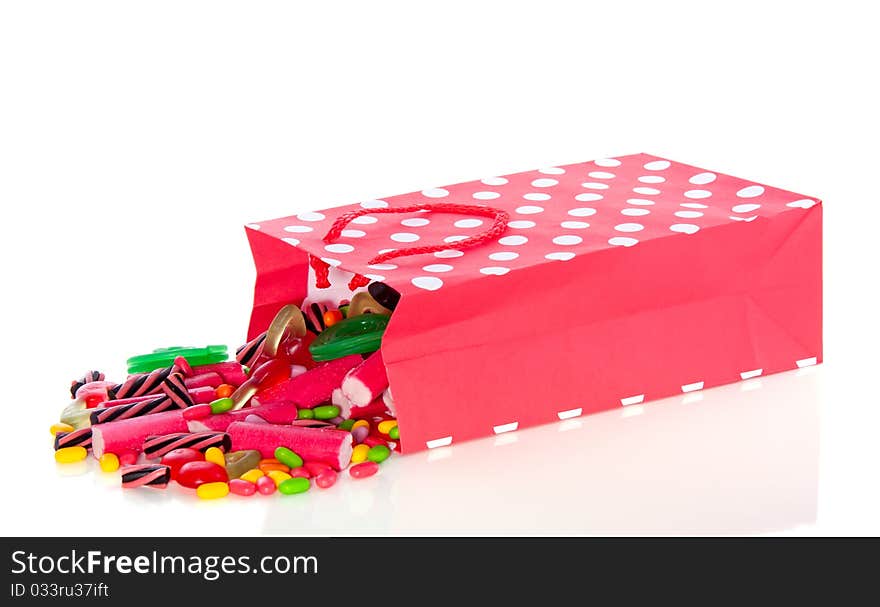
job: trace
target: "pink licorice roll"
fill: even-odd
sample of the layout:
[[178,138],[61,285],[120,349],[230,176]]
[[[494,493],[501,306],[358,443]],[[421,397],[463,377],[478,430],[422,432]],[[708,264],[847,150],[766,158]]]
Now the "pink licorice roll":
[[334,389],[339,387],[347,372],[354,368],[362,362],[362,358],[358,355],[349,355],[320,365],[288,380],[283,381],[257,394],[261,402],[289,401],[295,403],[301,408],[312,408],[330,400]]
[[99,459],[105,453],[113,453],[118,455],[126,451],[141,452],[145,438],[152,436],[188,432],[186,422],[183,416],[183,409],[175,410],[100,424],[92,427],[92,451],[94,456]]
[[173,365],[146,373],[132,375],[124,382],[113,387],[110,391],[111,400],[151,394],[155,394],[161,392],[163,383],[174,370]]
[[345,418],[350,417],[350,412],[352,408],[352,404],[344,394],[341,387],[333,390],[331,397],[331,404],[339,408],[341,417]]
[[[194,404],[207,404],[217,399],[214,388],[208,387],[190,389],[187,391]],[[100,404],[99,408],[107,408],[147,401],[156,399],[158,396],[156,394],[143,396],[107,401]]]
[[296,404],[288,402],[278,402],[265,405],[249,407],[221,414],[212,415],[199,419],[191,419],[187,421],[188,427],[191,432],[217,431],[225,431],[232,422],[245,421],[252,415],[260,417],[263,421],[274,424],[288,424],[298,419],[298,410]]
[[332,429],[321,429],[270,424],[256,424],[244,422],[235,422],[226,429],[231,439],[233,451],[253,449],[260,451],[263,457],[269,458],[274,457],[274,452],[277,447],[282,446],[289,448],[306,461],[324,463],[338,470],[344,469],[350,461],[352,450],[352,440],[349,432]]
[[207,373],[216,373],[220,375],[225,383],[238,387],[248,379],[243,366],[237,362],[232,361],[217,363],[192,367],[193,374],[197,375]]
[[354,406],[367,406],[383,393],[389,385],[384,363],[380,351],[376,351],[367,358],[357,367],[348,372],[343,381],[341,387],[344,394]]
[[215,388],[224,382],[222,376],[215,372],[208,372],[184,378],[184,384],[189,391],[195,388],[208,387]]

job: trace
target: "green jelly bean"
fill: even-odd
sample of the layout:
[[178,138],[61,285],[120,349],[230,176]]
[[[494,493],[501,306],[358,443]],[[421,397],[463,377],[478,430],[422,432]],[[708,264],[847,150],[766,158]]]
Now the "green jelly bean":
[[211,410],[213,414],[218,414],[227,412],[233,409],[235,404],[232,398],[224,398],[218,399],[210,403]]
[[278,485],[278,491],[286,495],[290,495],[303,493],[309,490],[310,486],[310,481],[308,478],[298,477],[290,478],[283,481]]
[[297,419],[314,419],[314,412],[310,409],[298,409]]
[[323,420],[332,419],[340,415],[340,411],[339,407],[331,405],[324,405],[313,408],[313,412],[315,419]]
[[275,449],[274,453],[275,459],[292,469],[303,466],[303,461],[300,456],[288,448],[282,446]]
[[399,428],[396,426],[390,430],[388,435],[390,439],[399,440]]
[[370,448],[367,454],[367,458],[368,460],[376,463],[380,463],[387,459],[390,455],[391,451],[387,446],[379,444],[374,446]]
[[338,429],[346,431],[351,431],[353,424],[354,426],[355,420],[353,419],[346,419],[337,426]]

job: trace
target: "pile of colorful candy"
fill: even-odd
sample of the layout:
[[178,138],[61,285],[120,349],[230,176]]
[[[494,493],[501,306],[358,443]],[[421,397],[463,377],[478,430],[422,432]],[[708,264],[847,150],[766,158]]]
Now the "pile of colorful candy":
[[122,384],[106,381],[103,373],[90,371],[70,385],[73,399],[52,427],[57,463],[83,461],[90,450],[104,472],[121,471],[121,487],[166,487],[171,480],[207,499],[236,495],[304,493],[314,484],[323,490],[332,486],[345,468],[355,480],[372,476],[393,450],[398,450],[399,432],[379,346],[388,321],[399,300],[399,294],[384,283],[375,282],[334,309],[319,303],[283,306],[266,331],[238,349],[235,361],[227,361],[226,347],[168,348],[128,359],[129,376]]

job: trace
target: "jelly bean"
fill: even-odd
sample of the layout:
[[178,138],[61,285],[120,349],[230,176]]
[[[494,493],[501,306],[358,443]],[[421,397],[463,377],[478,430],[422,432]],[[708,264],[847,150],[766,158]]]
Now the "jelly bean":
[[290,470],[289,475],[294,478],[310,478],[311,476],[310,472],[304,467],[297,467]]
[[315,419],[324,420],[328,420],[336,417],[339,415],[340,411],[339,407],[332,405],[322,405],[314,408],[313,411]]
[[301,457],[290,449],[283,447],[277,447],[274,452],[275,459],[284,464],[290,468],[297,468],[303,466],[303,461]]
[[388,434],[389,438],[393,439],[394,440],[399,440],[399,430],[398,426],[394,426],[389,432]]
[[233,409],[235,403],[232,398],[226,397],[215,400],[210,403],[211,412],[214,414],[218,414],[227,412]]
[[230,492],[236,495],[243,496],[250,496],[254,494],[257,489],[255,484],[241,479],[233,479],[228,482]]
[[371,447],[364,445],[358,445],[354,447],[352,452],[351,461],[352,464],[358,464],[367,460],[367,455]]
[[259,465],[260,470],[267,474],[272,471],[289,472],[289,467],[283,464],[264,463]]
[[182,411],[182,415],[185,420],[197,420],[204,419],[213,414],[213,407],[209,404],[201,404],[188,407]]
[[322,489],[326,489],[330,487],[335,484],[338,478],[336,471],[332,469],[328,469],[320,474],[315,478],[315,483],[318,487]]
[[220,399],[227,398],[231,396],[235,389],[232,385],[224,383],[218,386],[215,390],[215,395]]
[[325,327],[329,327],[344,319],[342,313],[338,310],[329,310],[323,313],[323,319]]
[[125,450],[118,454],[118,458],[121,466],[133,465],[137,462],[138,458],[138,453],[134,451],[129,450]]
[[190,448],[180,448],[168,451],[160,460],[160,464],[170,467],[170,478],[177,481],[177,476],[182,466],[191,462],[198,462],[204,460],[204,456],[199,450]]
[[69,424],[58,422],[60,423],[53,424],[50,428],[50,433],[54,436],[61,432],[71,432],[75,430],[73,426]]
[[176,480],[180,485],[190,488],[196,488],[202,484],[218,482],[224,483],[228,480],[228,476],[224,468],[212,462],[204,461],[192,461],[182,465],[178,471]]
[[349,473],[352,478],[359,479],[366,478],[373,475],[378,471],[379,467],[377,463],[370,461],[366,461],[353,466],[349,469]]
[[225,468],[226,461],[225,460],[224,452],[217,447],[209,447],[205,452],[204,457],[205,461],[211,462]]
[[229,485],[225,482],[210,482],[199,485],[196,490],[198,497],[202,499],[216,499],[224,497],[228,495],[230,491]]
[[380,463],[386,460],[390,455],[390,450],[387,446],[383,445],[375,445],[369,449],[367,456],[368,460],[376,463]]
[[369,430],[370,425],[368,421],[363,419],[359,419],[354,422],[351,429],[352,431],[357,428],[361,427],[365,427]]
[[359,444],[363,442],[365,438],[369,435],[369,428],[362,426],[358,426],[360,427],[353,428],[351,432],[353,440],[355,444]]
[[285,472],[272,470],[266,474],[277,486],[286,480],[287,480],[293,477]]
[[260,452],[256,450],[243,450],[225,454],[225,467],[230,478],[239,478],[245,473],[253,469],[258,467],[261,456]]
[[256,486],[257,490],[263,495],[270,495],[276,491],[276,486],[274,481],[270,477],[266,476],[263,476],[256,480]]
[[356,421],[352,419],[346,419],[341,422],[337,427],[338,429],[346,431],[350,431]]
[[366,437],[362,442],[370,447],[378,445],[382,445],[387,446],[387,442],[380,438],[372,435]]
[[59,463],[72,463],[84,460],[87,456],[88,453],[85,447],[79,446],[73,446],[71,447],[65,447],[55,451],[55,460]]
[[298,409],[297,419],[314,419],[315,416],[313,411],[310,409]]
[[259,479],[265,476],[264,472],[260,470],[255,468],[248,471],[243,474],[239,477],[242,480],[256,484]]
[[278,485],[278,490],[285,495],[289,495],[303,493],[309,490],[310,486],[310,482],[308,478],[290,478],[285,480]]
[[332,470],[332,467],[326,464],[318,462],[308,462],[303,465],[309,472],[311,475],[316,477],[327,470]]
[[115,471],[119,469],[120,465],[119,459],[116,454],[110,453],[104,453],[99,459],[99,464],[101,469],[105,472],[111,472]]
[[386,420],[378,423],[378,431],[382,434],[388,435],[391,429],[397,426],[397,420]]

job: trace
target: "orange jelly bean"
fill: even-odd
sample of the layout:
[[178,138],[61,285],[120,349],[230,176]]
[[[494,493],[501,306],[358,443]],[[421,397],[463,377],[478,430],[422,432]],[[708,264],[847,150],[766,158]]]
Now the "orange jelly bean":
[[231,396],[235,389],[232,385],[228,384],[220,384],[215,390],[215,394],[218,399],[223,398],[227,398]]

